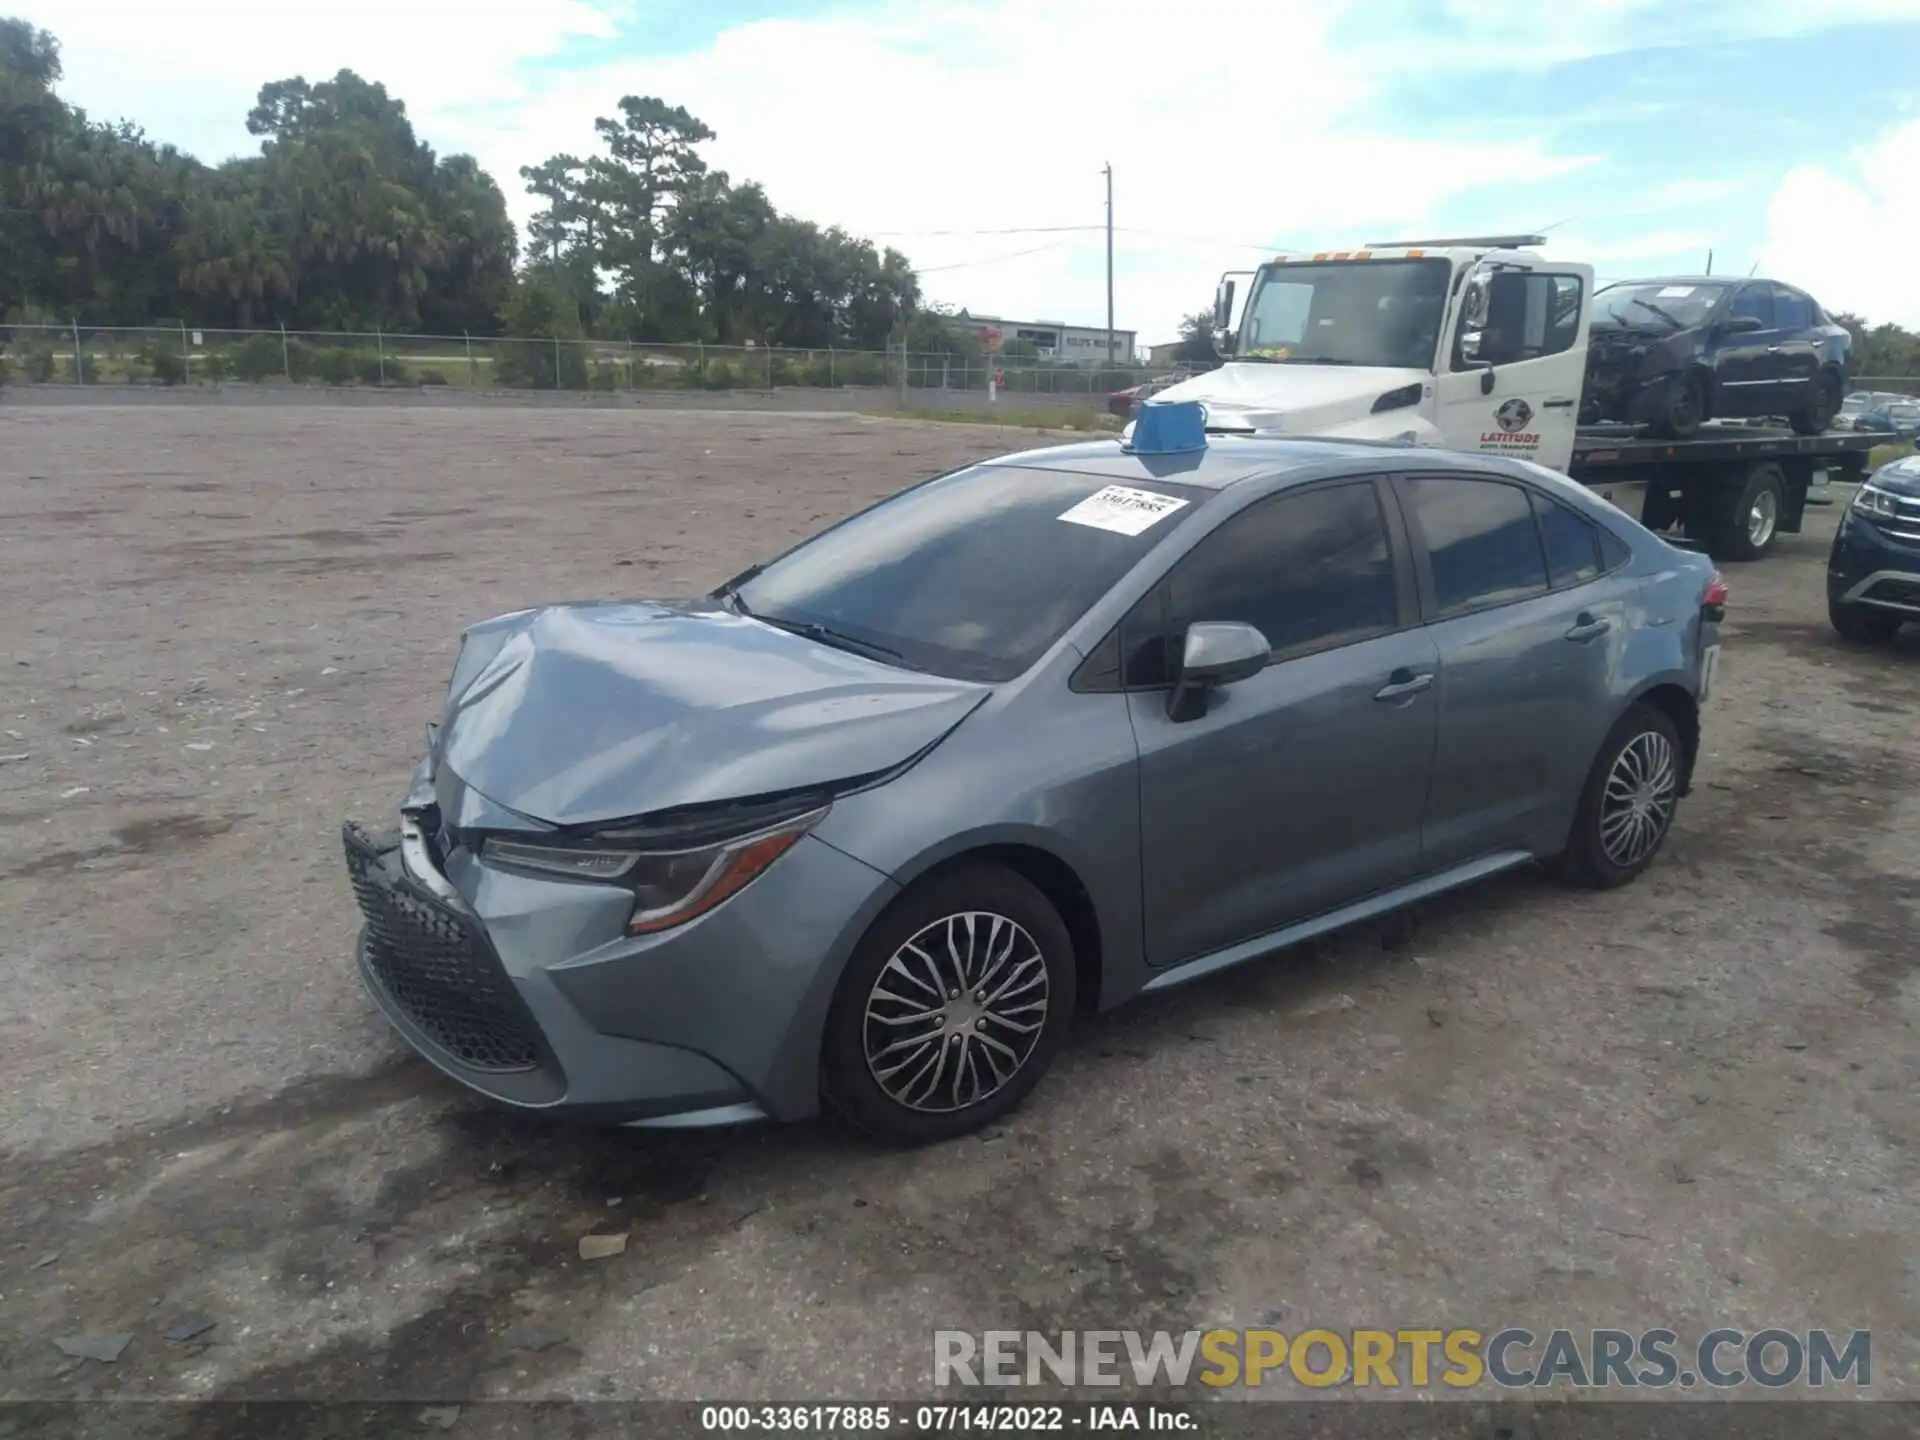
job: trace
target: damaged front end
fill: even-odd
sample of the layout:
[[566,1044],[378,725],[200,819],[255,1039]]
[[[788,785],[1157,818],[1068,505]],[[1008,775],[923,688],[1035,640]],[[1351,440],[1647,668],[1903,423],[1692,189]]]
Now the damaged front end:
[[1591,331],[1579,419],[1579,424],[1618,423],[1644,424],[1655,418],[1647,409],[1658,402],[1667,382],[1682,369],[1689,348],[1685,336],[1652,327],[1596,327]]

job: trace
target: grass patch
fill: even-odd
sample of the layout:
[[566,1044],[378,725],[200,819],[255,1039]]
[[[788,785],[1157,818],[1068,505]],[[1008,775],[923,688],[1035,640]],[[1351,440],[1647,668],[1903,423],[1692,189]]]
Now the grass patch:
[[986,410],[964,410],[940,408],[907,408],[883,413],[891,417],[935,422],[1043,430],[1095,433],[1118,433],[1124,426],[1123,420],[1108,414],[1077,406],[1027,407],[997,404]]

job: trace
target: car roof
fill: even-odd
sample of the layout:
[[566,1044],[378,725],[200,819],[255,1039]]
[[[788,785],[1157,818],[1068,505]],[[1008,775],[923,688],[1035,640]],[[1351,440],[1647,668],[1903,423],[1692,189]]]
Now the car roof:
[[983,464],[1086,474],[1118,483],[1157,481],[1220,491],[1243,481],[1342,466],[1386,470],[1415,452],[1404,445],[1349,440],[1256,436],[1212,435],[1203,451],[1169,454],[1134,454],[1113,438],[1045,447],[998,457]]
[[[1601,289],[1683,284],[1692,285],[1721,285],[1744,283],[1733,277],[1704,275],[1665,275],[1632,278],[1611,282]],[[1753,277],[1757,282],[1765,277]]]

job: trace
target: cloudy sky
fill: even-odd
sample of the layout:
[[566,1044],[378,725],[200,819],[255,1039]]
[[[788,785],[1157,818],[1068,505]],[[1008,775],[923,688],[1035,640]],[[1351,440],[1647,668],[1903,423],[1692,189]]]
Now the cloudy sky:
[[1920,0],[1253,0],[347,0],[279,10],[255,0],[0,0],[63,40],[66,97],[100,119],[124,117],[210,161],[254,148],[242,120],[263,80],[352,69],[389,85],[437,150],[474,152],[504,185],[518,221],[531,212],[517,170],[558,151],[590,152],[593,120],[625,93],[654,94],[689,108],[717,131],[710,163],[764,184],[782,209],[900,247],[920,266],[929,298],[1007,317],[1105,324],[1104,165],[1114,166],[1116,323],[1150,341],[1172,338],[1181,315],[1206,305],[1219,275],[1276,248],[1550,227],[1553,254],[1592,261],[1604,279],[1675,270],[1758,271],[1809,288],[1829,306],[1920,327]]

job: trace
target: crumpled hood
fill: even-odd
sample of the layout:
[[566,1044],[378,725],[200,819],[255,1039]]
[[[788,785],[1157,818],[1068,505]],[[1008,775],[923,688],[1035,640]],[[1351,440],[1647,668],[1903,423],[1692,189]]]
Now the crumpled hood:
[[555,606],[498,618],[468,630],[435,746],[436,763],[493,802],[526,817],[560,826],[592,824],[682,807],[823,785],[892,768],[939,741],[986,697],[989,687],[898,669],[785,632],[706,602],[605,602]]
[[1367,417],[1381,396],[1412,384],[1431,383],[1431,375],[1419,369],[1325,366],[1241,361],[1230,363],[1155,393],[1153,403],[1200,401],[1206,406],[1208,427],[1306,435],[1322,433],[1334,425]]

